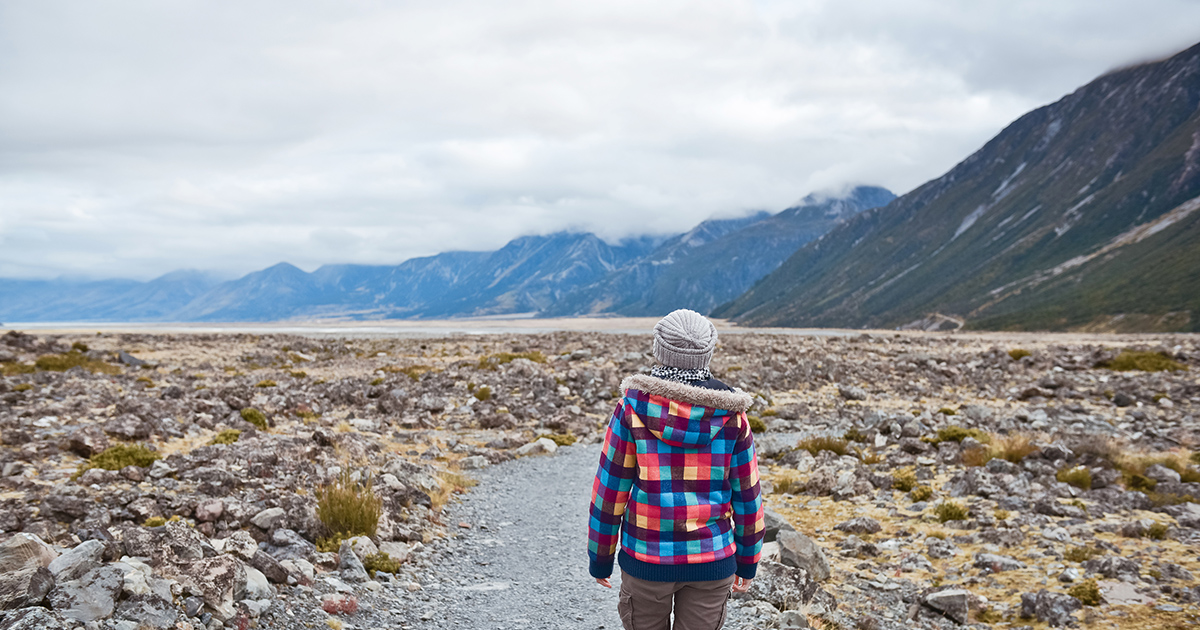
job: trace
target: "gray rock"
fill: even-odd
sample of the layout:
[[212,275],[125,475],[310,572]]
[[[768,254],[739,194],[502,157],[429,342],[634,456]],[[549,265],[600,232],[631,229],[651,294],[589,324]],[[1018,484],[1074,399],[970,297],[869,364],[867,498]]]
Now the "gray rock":
[[460,468],[464,470],[475,470],[484,468],[488,466],[489,462],[487,458],[481,455],[465,457],[459,463]]
[[973,567],[977,568],[984,569],[994,573],[1012,570],[1017,570],[1025,568],[1025,564],[1011,557],[996,554],[984,553],[977,553],[974,557]]
[[1083,563],[1083,567],[1089,572],[1098,574],[1111,579],[1119,579],[1127,581],[1137,581],[1141,567],[1137,561],[1116,555],[1109,555],[1102,558],[1088,560]]
[[169,521],[166,525],[161,544],[173,554],[174,559],[187,560],[199,559],[204,557],[203,547],[209,543],[199,533],[182,521]]
[[108,617],[113,614],[116,601],[122,591],[126,572],[132,570],[131,566],[120,563],[113,563],[90,570],[78,579],[60,584],[50,594],[49,600],[51,608],[57,610],[64,616],[84,623]]
[[950,542],[942,539],[934,538],[927,538],[925,542],[928,555],[933,558],[938,559],[946,559],[957,555],[962,552],[957,546]]
[[1181,475],[1177,472],[1160,464],[1155,464],[1148,466],[1145,470],[1145,476],[1158,482],[1171,483],[1179,483],[1181,480]]
[[249,599],[269,599],[275,597],[275,592],[266,576],[258,570],[247,565],[244,569],[246,576],[244,598]]
[[781,561],[783,565],[804,569],[810,578],[817,581],[827,580],[831,574],[829,563],[822,550],[808,537],[795,531],[780,531],[776,540],[780,547]]
[[101,541],[92,539],[81,543],[69,551],[54,559],[48,566],[49,571],[54,575],[56,582],[60,583],[74,580],[95,568],[101,563],[106,546]]
[[47,568],[39,565],[35,562],[29,562],[16,569],[0,573],[0,611],[39,605],[54,586],[54,578]]
[[37,535],[23,532],[12,536],[0,544],[0,574],[20,569],[29,565],[35,565],[39,567],[48,567],[58,554]]
[[818,582],[801,569],[783,565],[769,560],[760,561],[756,578],[751,583],[750,589],[746,595],[750,600],[762,600],[770,604],[776,609],[808,607],[809,611],[815,613],[832,610],[837,606],[832,595],[823,590]]
[[386,542],[381,542],[378,546],[380,552],[388,554],[389,558],[401,563],[404,563],[408,561],[411,549],[406,543],[400,542],[394,542],[388,541]]
[[1078,581],[1081,577],[1079,571],[1074,567],[1068,567],[1062,571],[1058,577],[1058,581],[1066,583],[1073,583]]
[[351,582],[365,582],[370,579],[369,575],[355,552],[351,541],[345,540],[341,545],[338,552],[339,560],[339,569],[342,579]]
[[200,596],[215,618],[224,621],[231,619],[236,612],[235,603],[242,598],[246,590],[247,574],[245,565],[232,556],[224,555],[210,558],[206,558],[181,565],[164,567],[165,576],[178,581],[186,594]]
[[114,618],[137,622],[139,630],[147,627],[156,630],[165,630],[172,629],[179,617],[179,613],[171,601],[155,593],[130,595],[120,602]]
[[794,529],[786,519],[770,508],[764,508],[764,542],[772,542],[776,540],[778,534],[782,531],[794,531]]
[[879,532],[882,528],[880,523],[875,519],[868,517],[856,517],[836,525],[834,529],[845,532],[859,534],[871,534]]
[[798,611],[783,611],[776,619],[778,626],[781,630],[799,630],[806,629],[811,627],[807,621],[807,617],[799,612]]
[[109,441],[103,429],[96,425],[91,425],[75,431],[68,435],[66,442],[67,449],[82,457],[88,458],[101,452],[109,447]]
[[285,525],[286,521],[286,513],[284,509],[279,507],[273,507],[261,511],[256,514],[250,519],[252,524],[261,529],[269,531]]
[[238,530],[225,539],[224,546],[225,551],[247,561],[251,560],[258,551],[257,543],[248,533],[243,530]]
[[1035,593],[1023,593],[1021,599],[1021,618],[1035,618],[1054,627],[1068,626],[1076,623],[1073,613],[1082,608],[1082,603],[1074,597],[1064,594],[1051,592],[1043,589]]
[[150,364],[148,362],[137,358],[125,351],[123,350],[118,352],[118,361],[125,365],[133,367],[140,367],[148,365]]
[[262,551],[257,551],[251,559],[250,566],[259,571],[271,582],[285,584],[287,583],[288,573],[286,569],[276,559]]
[[128,441],[143,440],[151,435],[152,427],[140,418],[131,414],[125,414],[108,420],[103,426],[103,430],[109,435]]
[[63,624],[56,615],[44,608],[38,607],[30,607],[6,612],[0,610],[0,628],[7,630],[65,630],[69,627]]
[[526,456],[536,454],[554,454],[558,447],[556,443],[548,438],[543,437],[515,449],[514,453],[519,456]]
[[868,398],[868,394],[865,389],[855,386],[839,386],[839,395],[847,400],[860,401],[866,400]]
[[214,522],[220,519],[223,514],[225,509],[225,505],[223,501],[219,499],[208,499],[198,503],[195,512],[196,520],[202,522]]
[[966,624],[968,620],[969,604],[970,593],[964,589],[948,589],[928,594],[923,601],[925,605],[945,615],[960,624]]

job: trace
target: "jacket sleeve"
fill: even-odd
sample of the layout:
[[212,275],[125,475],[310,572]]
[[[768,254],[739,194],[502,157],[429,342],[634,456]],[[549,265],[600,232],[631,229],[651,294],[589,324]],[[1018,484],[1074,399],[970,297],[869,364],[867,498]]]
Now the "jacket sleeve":
[[614,561],[619,540],[619,531],[633,482],[637,472],[636,445],[628,428],[622,421],[627,407],[623,399],[614,412],[607,429],[598,469],[593,485],[589,524],[589,573],[596,578],[607,578],[612,574]]
[[739,418],[741,426],[730,465],[730,476],[734,525],[735,556],[737,564],[736,575],[750,580],[755,577],[765,532],[763,508],[760,493],[759,476],[753,438],[746,415],[742,413]]

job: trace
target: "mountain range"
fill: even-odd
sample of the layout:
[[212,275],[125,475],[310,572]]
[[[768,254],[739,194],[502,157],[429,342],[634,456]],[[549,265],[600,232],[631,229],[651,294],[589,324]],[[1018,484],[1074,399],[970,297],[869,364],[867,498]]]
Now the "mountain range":
[[901,327],[917,322],[956,320],[978,329],[1138,331],[1200,331],[1200,123],[1200,48],[1199,44],[1170,58],[1110,72],[1054,103],[1024,115],[949,172],[882,207],[860,213],[800,249],[741,296],[714,309],[713,315],[753,326]]
[[198,272],[175,272],[148,282],[110,280],[93,282],[0,280],[0,321],[266,321],[325,318],[358,319],[475,317],[496,315],[659,314],[682,305],[705,311],[738,295],[785,260],[797,248],[862,210],[890,201],[895,196],[884,188],[861,186],[842,196],[808,196],[798,205],[775,214],[759,212],[743,217],[705,221],[683,235],[632,238],[613,245],[588,232],[519,237],[493,252],[450,252],[408,260],[395,266],[325,265],[310,273],[284,262],[231,281],[218,282]]
[[175,272],[149,282],[110,280],[96,282],[0,280],[0,321],[261,321],[320,318],[365,319],[524,315],[551,316],[595,315],[656,316],[684,306],[750,326],[1127,331],[1200,331],[1200,44],[1170,57],[1109,72],[1056,102],[1023,115],[947,173],[897,198],[884,188],[862,186],[834,196],[811,195],[785,211],[706,221],[684,234],[636,237],[614,244],[584,232],[521,237],[492,252],[447,252],[390,266],[326,265],[310,273],[284,263],[223,283],[198,272]]

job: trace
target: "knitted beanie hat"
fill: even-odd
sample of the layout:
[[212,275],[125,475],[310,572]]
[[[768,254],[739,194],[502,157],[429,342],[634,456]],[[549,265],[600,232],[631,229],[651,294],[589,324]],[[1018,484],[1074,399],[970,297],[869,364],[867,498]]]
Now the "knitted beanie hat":
[[714,325],[706,318],[697,312],[686,309],[679,309],[668,314],[655,325],[653,351],[657,360],[666,366],[684,369],[698,369],[707,368],[713,354],[718,336]]

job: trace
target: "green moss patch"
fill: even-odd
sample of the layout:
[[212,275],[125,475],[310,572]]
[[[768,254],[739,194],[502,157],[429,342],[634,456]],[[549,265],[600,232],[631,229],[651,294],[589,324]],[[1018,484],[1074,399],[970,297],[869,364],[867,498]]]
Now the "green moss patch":
[[85,462],[81,464],[72,478],[77,478],[88,469],[97,468],[107,470],[121,470],[127,466],[148,467],[161,458],[159,453],[143,445],[119,444],[110,447],[102,452],[94,455]]
[[1176,361],[1166,354],[1154,352],[1125,350],[1112,360],[1100,362],[1097,367],[1118,371],[1144,371],[1148,372],[1167,371],[1175,371],[1188,370],[1187,366]]
[[241,417],[246,421],[262,430],[266,430],[268,427],[267,419],[264,413],[252,407],[242,408],[240,413]]

